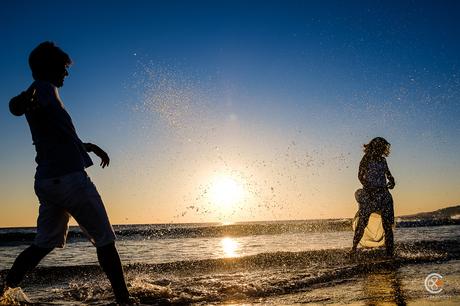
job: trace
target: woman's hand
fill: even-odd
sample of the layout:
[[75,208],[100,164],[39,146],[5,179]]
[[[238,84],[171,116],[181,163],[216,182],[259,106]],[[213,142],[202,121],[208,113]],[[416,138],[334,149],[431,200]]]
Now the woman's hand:
[[395,186],[395,181],[393,177],[391,177],[390,176],[389,181],[387,184],[388,189],[393,189]]

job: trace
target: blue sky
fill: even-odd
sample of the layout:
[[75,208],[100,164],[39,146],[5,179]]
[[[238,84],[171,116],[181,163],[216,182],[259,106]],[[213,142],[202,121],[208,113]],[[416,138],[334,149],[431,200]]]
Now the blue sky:
[[[253,208],[249,216],[233,213],[231,220],[291,218],[341,217],[354,215],[353,191],[360,186],[356,179],[356,168],[361,156],[361,145],[376,136],[385,136],[393,145],[390,163],[400,183],[394,193],[397,213],[409,213],[456,204],[460,200],[459,186],[460,116],[460,4],[456,1],[78,1],[13,1],[2,4],[0,23],[2,46],[0,50],[0,98],[6,105],[0,113],[0,138],[3,144],[0,156],[2,201],[5,213],[0,225],[33,223],[36,201],[31,187],[34,168],[30,134],[24,118],[14,118],[7,110],[7,102],[32,82],[26,59],[29,53],[39,42],[53,40],[75,60],[61,94],[82,139],[99,144],[111,154],[113,162],[110,170],[90,169],[117,223],[208,221],[227,218],[214,209],[212,213],[174,218],[190,206],[209,205],[191,201],[206,185],[206,173],[198,175],[200,171],[235,173],[248,186],[258,185],[255,196],[240,205],[254,206],[258,202],[270,202],[269,187],[277,183],[278,199],[284,206]],[[263,161],[270,161],[272,166],[261,183],[262,168],[247,169]],[[314,166],[299,169],[292,166],[312,155]],[[311,213],[316,203],[327,203],[319,213]],[[124,211],[127,202],[139,205],[138,209]],[[25,220],[17,211],[18,206],[28,212]],[[280,177],[279,169],[285,169],[291,174]],[[201,178],[204,183],[193,186]]]

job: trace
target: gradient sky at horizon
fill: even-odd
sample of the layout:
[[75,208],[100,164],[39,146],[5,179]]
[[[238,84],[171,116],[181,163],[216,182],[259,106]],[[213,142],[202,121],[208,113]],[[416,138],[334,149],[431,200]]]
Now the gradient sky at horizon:
[[[39,205],[33,192],[34,150],[26,120],[9,114],[7,104],[9,99],[29,86],[32,80],[27,63],[28,54],[39,42],[52,40],[70,55],[74,63],[60,93],[82,140],[99,144],[113,159],[109,168],[91,167],[88,171],[99,189],[113,223],[224,222],[262,220],[352,217],[357,209],[353,193],[360,186],[356,176],[358,164],[362,156],[362,144],[377,136],[384,136],[393,146],[388,162],[398,184],[393,192],[396,215],[428,211],[460,203],[460,184],[460,1],[77,1],[10,1],[1,4],[0,97],[4,107],[0,111],[0,227],[34,225]],[[243,194],[239,202],[224,208],[213,202],[209,195],[213,181],[222,176],[232,177],[242,186]]]

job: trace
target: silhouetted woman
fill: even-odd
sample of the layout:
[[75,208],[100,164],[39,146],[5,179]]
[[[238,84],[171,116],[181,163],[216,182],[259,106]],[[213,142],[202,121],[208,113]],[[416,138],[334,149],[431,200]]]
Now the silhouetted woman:
[[393,227],[394,221],[393,199],[388,189],[393,189],[395,185],[395,181],[389,170],[386,159],[390,152],[390,144],[383,137],[376,137],[367,144],[364,145],[364,155],[360,163],[358,177],[363,186],[363,197],[366,201],[359,203],[358,222],[355,232],[353,242],[352,253],[356,253],[356,248],[362,237],[370,216],[374,212],[380,212],[385,235],[385,243],[387,255],[392,256],[394,251]]

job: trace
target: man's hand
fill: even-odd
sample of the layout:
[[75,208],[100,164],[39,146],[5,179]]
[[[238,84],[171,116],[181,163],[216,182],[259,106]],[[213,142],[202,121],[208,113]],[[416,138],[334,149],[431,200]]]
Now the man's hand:
[[12,98],[9,103],[10,112],[16,116],[20,116],[27,112],[36,110],[40,106],[37,100],[36,89],[32,86],[27,89],[17,96]]
[[89,143],[85,143],[84,145],[87,151],[88,152],[92,152],[100,158],[101,160],[100,166],[103,168],[104,168],[107,166],[109,166],[110,160],[110,159],[107,153],[98,146],[94,144]]

